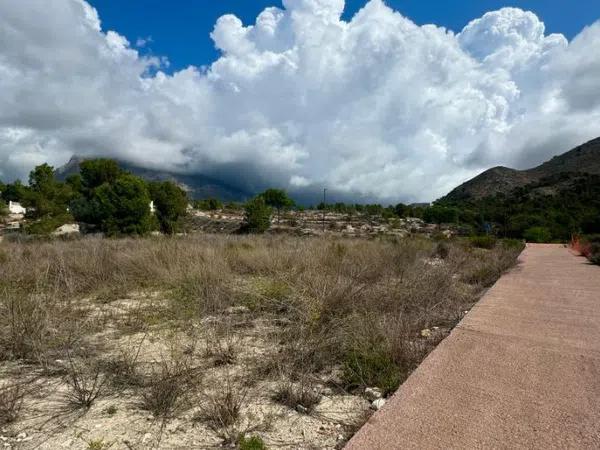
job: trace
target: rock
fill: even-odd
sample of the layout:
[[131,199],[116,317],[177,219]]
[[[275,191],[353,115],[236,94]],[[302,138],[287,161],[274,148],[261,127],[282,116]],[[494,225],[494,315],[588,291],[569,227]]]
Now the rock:
[[370,401],[374,401],[383,397],[382,392],[377,388],[375,388],[367,387],[364,392],[365,397]]
[[372,402],[371,407],[371,408],[375,410],[379,410],[385,405],[386,401],[385,399],[382,398],[378,399]]
[[59,236],[71,234],[77,234],[80,232],[80,228],[78,224],[64,224],[55,230],[52,234],[56,236]]
[[430,329],[424,329],[422,330],[421,331],[421,336],[425,338],[431,337],[432,333]]
[[23,432],[19,433],[16,437],[16,438],[21,440],[27,438],[27,433]]
[[249,308],[245,306],[234,306],[227,308],[226,313],[229,314],[246,314],[250,312]]
[[308,409],[302,405],[298,404],[295,409],[296,409],[296,411],[302,414],[308,414]]

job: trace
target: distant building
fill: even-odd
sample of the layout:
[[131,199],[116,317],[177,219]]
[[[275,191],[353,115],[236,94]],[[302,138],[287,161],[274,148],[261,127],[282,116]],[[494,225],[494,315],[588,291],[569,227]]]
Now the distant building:
[[155,206],[153,201],[151,201],[149,205],[151,214],[154,214],[156,210]]
[[24,215],[26,212],[26,210],[20,203],[16,202],[9,201],[9,206],[8,204],[10,214],[20,215]]

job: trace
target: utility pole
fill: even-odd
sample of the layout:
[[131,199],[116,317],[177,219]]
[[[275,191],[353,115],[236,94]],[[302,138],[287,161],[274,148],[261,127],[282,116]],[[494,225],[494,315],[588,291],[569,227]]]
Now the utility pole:
[[327,189],[325,188],[324,187],[323,194],[323,204],[322,223],[322,229],[324,233],[325,231],[325,222],[326,204],[326,193]]

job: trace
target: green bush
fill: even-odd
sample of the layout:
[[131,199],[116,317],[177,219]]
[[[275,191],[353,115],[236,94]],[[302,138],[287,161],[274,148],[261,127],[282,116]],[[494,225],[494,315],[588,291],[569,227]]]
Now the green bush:
[[206,211],[213,211],[218,210],[223,208],[223,204],[220,200],[213,198],[210,198],[202,200],[198,200],[194,202],[194,207],[199,210]]
[[386,395],[395,391],[399,386],[402,380],[402,373],[401,368],[397,365],[389,351],[382,345],[368,346],[354,348],[346,354],[344,363],[343,376],[345,383],[350,387],[359,387],[375,386],[381,389]]
[[238,442],[238,448],[241,450],[267,450],[267,447],[263,440],[258,436],[254,436],[248,437],[242,436]]
[[474,236],[469,239],[471,246],[478,248],[487,249],[491,249],[495,247],[497,242],[496,238],[493,236]]
[[29,224],[25,228],[25,232],[29,234],[40,235],[48,235],[55,231],[59,227],[67,223],[71,223],[75,220],[73,218],[70,214],[66,213],[61,215],[55,216],[47,216]]
[[547,228],[539,226],[535,226],[527,229],[523,234],[524,237],[527,242],[538,243],[546,243],[551,242],[552,238],[551,232]]
[[155,214],[160,226],[161,231],[166,234],[174,234],[178,229],[180,225],[180,219],[186,215],[188,202],[186,192],[174,183],[169,181],[162,182],[153,182],[149,183],[148,187],[150,195],[155,207]]
[[258,196],[246,203],[245,210],[244,222],[242,226],[242,231],[249,233],[263,233],[268,230],[271,224],[271,218],[272,210],[261,196]]
[[6,203],[2,200],[0,198],[0,217],[8,215],[8,207]]

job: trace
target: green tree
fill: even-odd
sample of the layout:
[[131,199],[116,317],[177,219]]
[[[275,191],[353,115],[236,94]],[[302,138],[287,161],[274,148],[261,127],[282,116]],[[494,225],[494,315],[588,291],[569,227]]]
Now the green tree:
[[402,203],[398,203],[394,208],[395,213],[399,218],[403,218],[408,213],[409,209],[410,208],[406,205]]
[[9,213],[7,204],[1,199],[0,200],[0,217],[6,216]]
[[523,237],[525,238],[527,242],[538,243],[547,243],[551,242],[552,238],[551,231],[544,227],[535,226],[537,227],[532,227],[528,229],[523,233]]
[[25,205],[32,209],[28,214],[30,218],[38,219],[52,217],[63,219],[67,221],[71,218],[67,216],[68,205],[72,197],[72,191],[70,186],[56,180],[53,167],[47,164],[43,164],[35,167],[30,173],[29,178],[29,189],[26,190],[23,200]]
[[84,189],[91,190],[101,186],[106,183],[114,184],[118,178],[124,173],[116,161],[109,159],[92,159],[80,162],[80,168],[81,184]]
[[271,222],[272,209],[266,203],[262,196],[257,196],[246,203],[245,208],[244,222],[242,226],[242,231],[252,233],[263,233],[269,229]]
[[10,184],[5,185],[1,195],[2,199],[6,202],[12,201],[13,202],[21,202],[25,199],[27,192],[27,187],[22,184],[20,180],[16,180],[16,181]]
[[282,209],[285,210],[290,208],[294,206],[294,202],[287,194],[285,190],[279,189],[275,189],[271,188],[259,195],[263,198],[266,205],[276,209],[277,211],[278,223],[280,220],[280,214]]
[[157,218],[162,232],[166,234],[172,234],[176,232],[181,218],[186,216],[188,201],[186,192],[174,183],[169,181],[163,182],[152,182],[148,185],[150,197],[154,203]]
[[443,223],[456,223],[458,220],[458,210],[453,207],[447,207],[436,205],[426,208],[423,212],[423,220],[428,223],[442,224]]
[[213,198],[207,198],[209,199],[199,200],[194,203],[195,208],[204,211],[213,211],[218,210],[223,208],[223,204],[220,200]]
[[150,231],[151,227],[150,202],[151,200],[145,182],[140,178],[130,174],[122,174],[111,184],[106,182],[96,189],[93,195],[92,202],[98,209],[101,229],[110,235],[123,234],[134,234],[143,235]]

